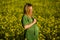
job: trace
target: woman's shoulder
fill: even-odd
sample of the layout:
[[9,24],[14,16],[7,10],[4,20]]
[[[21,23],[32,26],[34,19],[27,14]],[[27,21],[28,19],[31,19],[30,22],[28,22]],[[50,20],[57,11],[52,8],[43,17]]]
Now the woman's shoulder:
[[25,14],[21,17],[24,18],[28,18],[26,14]]

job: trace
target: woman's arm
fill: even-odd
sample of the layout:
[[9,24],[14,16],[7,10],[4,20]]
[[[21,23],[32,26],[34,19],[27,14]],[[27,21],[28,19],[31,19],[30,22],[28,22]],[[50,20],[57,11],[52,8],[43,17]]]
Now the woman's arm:
[[24,26],[25,29],[28,29],[29,28],[36,23],[36,19],[35,18],[33,22],[29,24]]

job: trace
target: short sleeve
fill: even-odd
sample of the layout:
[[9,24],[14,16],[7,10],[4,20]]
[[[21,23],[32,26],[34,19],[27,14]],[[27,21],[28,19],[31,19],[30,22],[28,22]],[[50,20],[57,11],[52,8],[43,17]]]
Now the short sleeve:
[[23,27],[28,24],[28,18],[25,16],[24,15],[22,21]]

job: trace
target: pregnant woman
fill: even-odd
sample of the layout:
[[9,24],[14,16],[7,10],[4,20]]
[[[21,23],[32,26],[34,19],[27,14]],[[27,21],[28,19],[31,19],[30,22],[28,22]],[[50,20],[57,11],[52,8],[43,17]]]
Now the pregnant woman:
[[28,3],[26,3],[26,5],[24,7],[24,14],[22,18],[22,24],[25,30],[24,33],[24,38],[28,40],[38,40],[39,29],[36,23],[37,22],[35,18],[32,17],[33,13],[32,15],[32,4]]

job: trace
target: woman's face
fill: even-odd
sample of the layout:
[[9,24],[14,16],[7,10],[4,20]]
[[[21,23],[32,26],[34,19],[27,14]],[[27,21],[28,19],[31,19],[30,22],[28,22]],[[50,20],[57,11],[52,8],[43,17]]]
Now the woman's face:
[[32,15],[32,6],[29,6],[28,9],[28,13],[31,17]]

